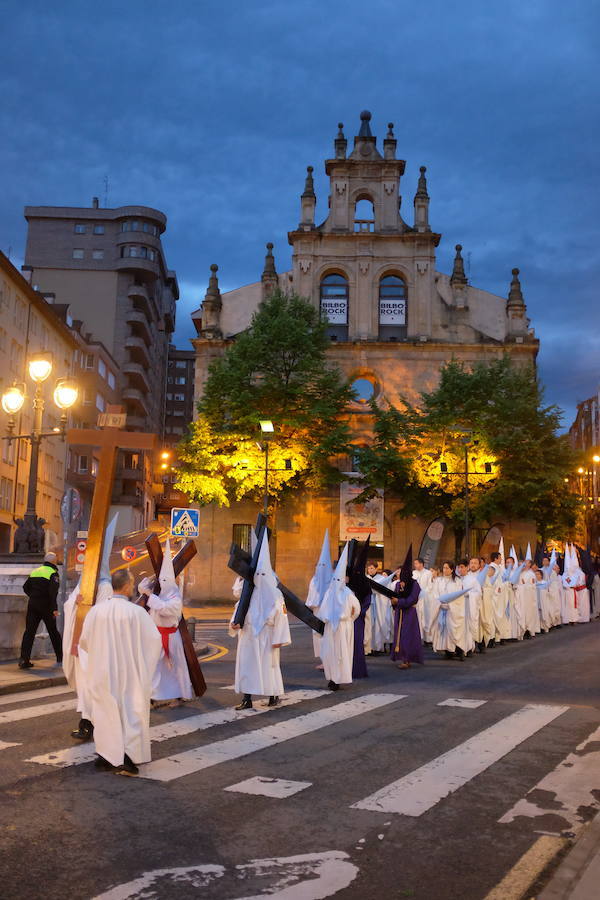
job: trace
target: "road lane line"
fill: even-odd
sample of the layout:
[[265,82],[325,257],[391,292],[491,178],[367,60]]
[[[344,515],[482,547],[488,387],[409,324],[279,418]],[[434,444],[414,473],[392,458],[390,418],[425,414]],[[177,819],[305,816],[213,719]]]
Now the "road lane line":
[[438,703],[437,706],[443,706],[474,709],[478,708],[486,703],[486,700],[479,700],[455,698],[450,698]]
[[0,705],[14,704],[48,697],[66,693],[73,692],[71,687],[67,686],[56,686],[24,692],[12,693],[8,695],[0,696]]
[[75,709],[77,705],[76,699],[53,703],[12,710],[0,713],[0,725],[25,720],[32,718]]
[[404,699],[405,695],[391,694],[371,694],[347,701],[325,709],[305,714],[292,719],[168,757],[140,766],[140,776],[154,780],[168,782],[222,763],[236,759],[326,727],[340,723],[354,717]]
[[[597,797],[600,787],[600,750],[591,749],[600,742],[600,727],[598,727],[571,753],[543,778],[498,821],[502,823],[510,823],[520,816],[534,819],[548,815],[558,818],[555,833],[558,835],[565,831],[577,832],[591,816],[591,811],[600,809],[600,803]],[[545,823],[543,829],[547,833],[555,831]]]
[[[160,742],[224,724],[241,720],[272,711],[266,706],[255,706],[253,711],[239,712],[232,707],[220,709],[153,726],[149,729],[151,742]],[[95,760],[96,752],[93,742],[35,756],[24,761],[63,768],[88,762]],[[330,695],[329,690],[299,690],[290,692],[287,696],[281,698],[281,702],[276,709]]]
[[281,799],[285,799],[307,788],[312,786],[312,782],[305,782],[266,777],[264,776],[254,776],[243,781],[224,788],[224,791],[264,796],[270,798]]
[[401,814],[414,817],[420,816],[506,755],[528,738],[568,710],[568,706],[527,705],[444,754],[362,800],[352,804],[351,808]]
[[21,743],[17,742],[18,743],[3,742],[5,741],[0,740],[0,751],[10,748],[10,747],[21,746]]

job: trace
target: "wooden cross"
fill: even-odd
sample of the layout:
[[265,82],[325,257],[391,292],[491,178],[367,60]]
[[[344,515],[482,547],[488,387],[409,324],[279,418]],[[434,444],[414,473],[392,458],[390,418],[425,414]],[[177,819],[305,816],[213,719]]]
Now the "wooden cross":
[[[192,686],[197,697],[201,697],[206,691],[207,687],[205,681],[184,616],[182,615],[178,624],[178,629],[182,639],[184,652]],[[152,590],[157,596],[160,592],[160,584],[159,577],[163,559],[163,550],[157,535],[152,533],[145,541],[145,543],[155,576],[155,580]],[[173,559],[173,566],[175,578],[181,573],[197,552],[196,543],[190,539],[177,553]],[[138,600],[138,603],[145,605],[146,596],[142,595]]]
[[118,451],[123,449],[138,450],[155,450],[158,439],[156,434],[123,431],[109,423],[122,421],[124,414],[121,407],[109,406],[105,419],[109,424],[102,429],[68,429],[67,438],[69,444],[100,448],[100,457],[93,498],[88,531],[88,537],[80,591],[82,600],[78,603],[71,652],[75,653],[78,645],[84,620],[95,601],[96,589],[99,570],[103,553],[104,539],[111,502],[113,485]]
[[[266,518],[261,514],[258,518],[256,531],[258,540],[257,548],[252,557],[235,543],[231,545],[230,556],[228,566],[238,575],[244,579],[244,585],[238,606],[235,623],[243,626],[254,587],[253,580],[258,559],[261,537],[266,525]],[[299,598],[277,578],[277,585],[284,598],[286,607],[294,616],[318,633],[323,635],[325,624]],[[242,608],[242,599],[247,598],[247,603]]]

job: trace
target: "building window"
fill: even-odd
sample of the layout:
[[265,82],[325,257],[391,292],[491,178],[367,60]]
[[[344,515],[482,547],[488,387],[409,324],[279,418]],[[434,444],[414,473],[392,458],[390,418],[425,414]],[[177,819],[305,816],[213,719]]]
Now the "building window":
[[105,233],[105,227],[104,225],[96,224],[93,228],[93,233],[96,235],[101,235]]
[[331,340],[347,340],[348,334],[348,301],[349,295],[348,282],[344,275],[337,273],[328,275],[322,279],[320,287],[320,310],[321,318],[328,321],[327,333]]
[[84,389],[83,396],[83,404],[86,405],[92,405],[93,403],[93,397],[92,393],[93,392],[88,389]]
[[101,377],[106,378],[106,372],[107,374],[106,366],[103,360],[99,358],[98,363],[98,371]]
[[88,473],[88,455],[80,455],[78,459],[78,465],[77,469],[79,473]]
[[407,335],[407,309],[406,286],[403,279],[395,275],[389,275],[382,278],[379,283],[379,340],[404,340]]
[[18,483],[16,493],[16,501],[18,505],[23,505],[25,501],[25,487],[23,483]]
[[180,369],[184,369],[188,366],[187,365],[186,361],[177,361],[175,364],[176,368]]
[[98,249],[92,251],[92,258],[96,260],[100,260],[104,259],[104,250]]
[[89,353],[85,355],[85,368],[88,370],[95,370],[95,359],[94,354]]
[[357,201],[355,206],[354,227],[354,232],[370,232],[374,231],[375,218],[373,202],[367,198],[362,198]]
[[177,401],[181,402],[185,401],[185,395],[183,394],[175,394],[174,396],[174,400]]
[[26,461],[28,458],[28,442],[25,440],[20,440],[19,445],[19,459]]
[[186,381],[185,377],[176,377],[173,382],[177,385],[185,385]]
[[351,387],[355,395],[354,403],[358,404],[366,408],[372,400],[376,398],[379,392],[379,386],[375,378],[370,375],[366,375],[355,378],[352,383]]
[[6,510],[10,510],[12,503],[13,481],[10,479],[3,477],[0,480],[0,509]]
[[13,441],[2,440],[2,461],[10,466],[14,465],[15,457],[15,445]]
[[84,257],[84,250],[80,248],[78,248],[73,250],[72,257],[74,259],[83,259]]
[[98,472],[98,461],[94,458],[92,459],[91,468],[91,472],[92,476],[96,477]]
[[107,380],[110,388],[113,389],[115,388],[115,377],[113,373],[109,370],[107,376]]
[[105,410],[105,401],[103,396],[99,393],[97,393],[96,396],[96,406],[101,412]]
[[140,222],[135,220],[132,220],[130,224],[130,230],[132,231],[136,231],[140,230]]
[[79,234],[86,234],[87,232],[87,226],[84,224],[75,224],[74,227],[74,233]]
[[248,553],[251,553],[251,540],[252,524],[234,524],[232,527],[232,542],[235,543]]

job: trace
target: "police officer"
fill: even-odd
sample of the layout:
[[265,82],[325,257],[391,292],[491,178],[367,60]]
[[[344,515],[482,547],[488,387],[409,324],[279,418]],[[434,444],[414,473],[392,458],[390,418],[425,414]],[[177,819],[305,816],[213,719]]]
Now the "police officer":
[[43,564],[32,571],[22,587],[29,599],[26,616],[26,626],[22,641],[19,666],[22,670],[33,666],[30,660],[31,651],[39,624],[43,620],[48,632],[58,663],[62,663],[62,639],[55,622],[58,616],[57,599],[59,587],[59,577],[55,553],[50,552],[45,555]]

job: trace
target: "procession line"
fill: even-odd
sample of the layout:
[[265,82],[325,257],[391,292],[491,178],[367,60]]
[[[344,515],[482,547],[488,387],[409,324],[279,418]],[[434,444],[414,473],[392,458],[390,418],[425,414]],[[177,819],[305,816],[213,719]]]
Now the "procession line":
[[54,713],[75,709],[77,705],[77,699],[62,701],[54,703],[12,710],[0,713],[0,725],[24,720]]
[[568,710],[569,706],[527,705],[449,751],[364,799],[352,804],[351,808],[418,817],[433,807],[440,801],[457,790],[513,750],[525,740]]
[[13,693],[6,695],[0,696],[0,705],[6,705],[29,701],[48,697],[65,693],[73,692],[73,689],[67,685],[56,686],[38,689],[30,691]]
[[571,753],[564,759],[507,812],[498,821],[503,824],[512,822],[519,816],[535,819],[544,816],[551,816],[557,820],[555,828],[550,828],[545,822],[543,830],[547,833],[554,833],[558,835],[565,831],[577,832],[588,819],[590,812],[597,810],[600,806],[597,796],[600,789],[600,751],[592,748],[600,742],[600,727],[598,727]]
[[405,698],[405,695],[391,694],[370,694],[269,726],[171,756],[140,766],[140,777],[166,782],[191,774],[222,763],[243,757],[255,752],[272,747],[278,744],[372,711]]
[[[217,726],[249,718],[272,711],[268,706],[255,706],[252,711],[239,712],[229,707],[195,715],[150,727],[150,742],[160,742]],[[56,751],[26,759],[26,762],[55,766],[62,768],[89,762],[95,759],[96,753],[93,742]],[[328,690],[296,690],[281,698],[277,709],[331,694]]]

